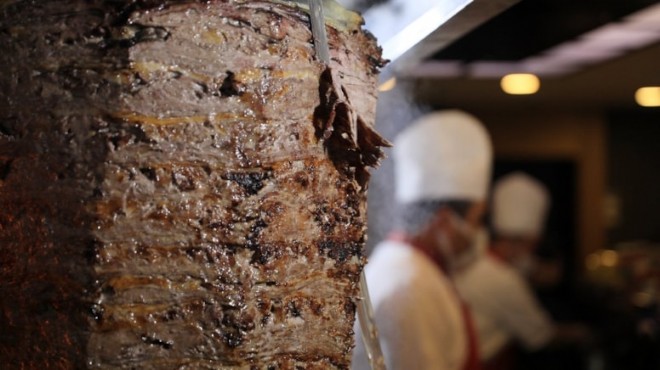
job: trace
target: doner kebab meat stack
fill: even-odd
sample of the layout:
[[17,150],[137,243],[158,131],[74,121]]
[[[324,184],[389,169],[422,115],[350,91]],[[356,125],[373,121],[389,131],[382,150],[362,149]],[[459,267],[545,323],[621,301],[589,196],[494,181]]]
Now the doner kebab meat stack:
[[377,166],[387,142],[374,132],[377,73],[383,62],[374,38],[361,29],[361,17],[332,5],[326,8],[331,61],[328,67],[315,56],[308,11],[299,2],[220,0],[201,1],[149,0],[1,0],[0,5],[0,247],[0,363],[10,369],[347,369],[350,365],[359,276],[364,263],[367,168]]

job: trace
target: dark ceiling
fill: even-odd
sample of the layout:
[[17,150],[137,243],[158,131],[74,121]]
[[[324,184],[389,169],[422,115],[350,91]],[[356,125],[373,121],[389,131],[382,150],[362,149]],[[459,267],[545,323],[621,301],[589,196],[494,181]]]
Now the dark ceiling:
[[[573,107],[579,109],[639,109],[634,100],[634,93],[640,86],[660,86],[660,41],[638,49],[630,49],[623,55],[583,67],[572,73],[542,79],[541,91],[533,96],[512,96],[504,94],[499,87],[499,77],[477,78],[465,74],[453,76],[419,76],[413,79],[416,85],[415,94],[420,101],[439,107],[453,106],[468,109],[486,109],[499,110],[528,108],[537,110]],[[656,4],[660,4],[660,0],[522,0],[434,54],[431,58],[437,61],[458,61],[465,65],[475,62],[491,61],[514,62],[540,53],[608,23],[615,22],[630,14]]]
[[514,61],[528,57],[608,23],[617,21],[623,17],[658,2],[657,0],[523,0],[434,55],[431,59],[442,60],[456,60],[468,62],[481,60],[504,61]]
[[[493,78],[476,79],[465,76],[452,78],[419,78],[415,80],[415,95],[418,101],[440,108],[445,107],[457,107],[468,110],[513,111],[523,110],[546,111],[553,111],[565,109],[578,110],[592,110],[639,109],[634,100],[634,92],[641,86],[660,86],[660,42],[640,50],[631,52],[627,55],[591,66],[578,72],[555,78],[542,79],[541,89],[537,94],[526,96],[515,96],[504,94],[499,87],[499,79]],[[660,108],[642,108],[658,111]]]
[[[503,93],[499,86],[499,76],[479,77],[466,72],[454,74],[437,74],[426,72],[409,75],[402,73],[399,78],[413,83],[416,98],[421,102],[438,107],[462,107],[466,109],[553,109],[569,107],[581,109],[593,109],[638,108],[633,97],[636,89],[642,86],[660,86],[660,40],[639,48],[631,47],[615,57],[581,65],[571,72],[561,75],[543,77],[541,90],[533,96],[510,96]],[[630,14],[660,3],[660,0],[521,0],[499,14],[487,20],[472,30],[455,38],[452,30],[444,30],[432,37],[439,40],[451,39],[419,62],[426,60],[457,63],[463,66],[469,66],[479,62],[492,62],[515,63],[533,56],[538,56],[561,44],[579,39],[581,35],[610,23],[617,23]],[[343,0],[351,3],[353,9],[364,11],[387,0]],[[490,0],[474,2],[487,6]],[[402,4],[404,0],[389,0],[395,4]],[[418,68],[413,64],[410,69]]]

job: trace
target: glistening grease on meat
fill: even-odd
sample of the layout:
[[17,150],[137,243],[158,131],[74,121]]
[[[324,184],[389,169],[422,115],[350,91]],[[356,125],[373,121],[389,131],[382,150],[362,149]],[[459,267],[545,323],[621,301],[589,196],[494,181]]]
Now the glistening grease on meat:
[[308,15],[294,3],[280,1],[52,0],[0,0],[0,170],[0,363],[10,368],[33,369],[348,369],[353,342],[352,329],[365,241],[367,166],[376,166],[387,143],[373,131],[377,72],[382,63],[376,42],[354,22],[328,22],[332,62],[328,68],[315,58]]

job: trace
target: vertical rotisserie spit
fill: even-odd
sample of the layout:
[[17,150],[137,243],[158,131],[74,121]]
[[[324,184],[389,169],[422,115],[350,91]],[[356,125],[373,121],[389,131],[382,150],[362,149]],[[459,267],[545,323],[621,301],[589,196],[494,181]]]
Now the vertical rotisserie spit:
[[328,69],[315,58],[307,13],[292,1],[56,0],[0,0],[0,175],[0,363],[9,368],[174,369],[345,369],[349,367],[353,323],[366,226],[366,167],[376,165],[386,142],[373,131],[377,74],[382,62],[375,40],[361,30],[359,16],[332,10],[327,24],[332,61]]

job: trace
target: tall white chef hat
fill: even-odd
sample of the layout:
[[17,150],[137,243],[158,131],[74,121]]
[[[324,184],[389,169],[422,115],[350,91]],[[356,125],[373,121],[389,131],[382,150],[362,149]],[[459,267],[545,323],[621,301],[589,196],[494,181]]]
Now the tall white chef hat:
[[549,205],[549,195],[544,185],[537,180],[522,172],[515,172],[501,178],[494,186],[492,207],[493,225],[496,232],[500,234],[528,237],[536,237],[542,234]]
[[489,134],[477,118],[460,110],[445,110],[435,112],[421,117],[399,134],[394,143],[393,156],[395,162],[396,198],[400,203],[409,203],[422,200],[442,200],[447,199],[480,201],[486,198],[491,174],[492,148]]

